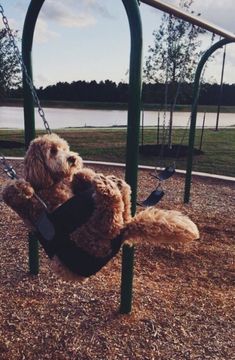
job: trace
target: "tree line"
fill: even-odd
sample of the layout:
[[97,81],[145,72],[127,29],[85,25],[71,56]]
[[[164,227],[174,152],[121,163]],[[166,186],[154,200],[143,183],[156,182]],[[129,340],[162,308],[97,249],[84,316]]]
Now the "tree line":
[[[169,105],[172,121],[174,106],[175,104],[184,105],[190,105],[192,101],[193,78],[196,66],[202,54],[201,47],[201,35],[206,33],[200,28],[168,14],[163,13],[161,22],[159,26],[153,33],[153,44],[149,46],[148,52],[148,56],[143,68],[144,79],[142,97],[143,103],[150,104],[157,104],[163,107],[167,104]],[[121,82],[117,84],[111,80],[107,80],[98,82],[94,80],[89,82],[87,81],[60,82],[37,90],[39,98],[45,100],[92,102],[128,103],[128,84]],[[22,98],[21,69],[18,59],[12,50],[11,42],[9,41],[5,28],[0,31],[0,98]],[[216,105],[219,103],[226,106],[235,106],[235,85],[224,84],[222,91],[219,84],[202,83],[200,93],[199,104],[204,105]],[[179,6],[188,12],[195,13],[191,10],[194,0],[179,0]],[[13,31],[14,36],[17,38],[17,31]],[[214,42],[214,34],[210,40]]]
[[[121,82],[117,84],[110,80],[98,82],[94,80],[89,82],[85,81],[75,81],[71,83],[66,82],[62,82],[42,88],[42,87],[37,90],[39,98],[42,100],[63,101],[92,102],[128,103],[128,84]],[[150,104],[158,104],[164,107],[165,103],[166,85],[162,83],[157,83],[153,84],[149,83],[143,83],[142,99],[143,103]],[[205,83],[201,85],[199,101],[199,105],[217,105],[220,100],[220,85]],[[193,83],[182,83],[180,84],[168,84],[168,92],[180,86],[179,93],[177,100],[177,104],[182,105],[190,105],[192,102],[192,95]],[[235,84],[224,84],[223,86],[221,100],[221,105],[228,106],[235,106]],[[8,92],[7,97],[12,98],[22,98],[22,88],[13,89]]]

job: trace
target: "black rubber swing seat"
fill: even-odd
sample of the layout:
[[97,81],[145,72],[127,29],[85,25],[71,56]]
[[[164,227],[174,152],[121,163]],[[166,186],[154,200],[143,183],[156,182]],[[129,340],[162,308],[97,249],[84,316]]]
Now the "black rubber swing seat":
[[88,190],[81,193],[75,195],[57,208],[52,212],[44,211],[42,212],[35,225],[37,229],[44,239],[49,242],[53,240],[53,239],[57,233],[64,234],[69,234],[88,221],[94,210],[94,202],[91,191]]
[[174,165],[170,165],[160,172],[156,174],[152,174],[152,176],[153,176],[159,180],[159,181],[163,181],[168,179],[169,178],[174,175],[175,171],[175,165],[173,164]]
[[138,202],[137,201],[137,205],[144,207],[148,207],[156,205],[162,198],[163,197],[165,193],[164,192],[161,188],[158,188],[152,192],[144,201]]
[[123,236],[121,233],[111,241],[111,248],[110,254],[104,257],[97,257],[88,253],[81,248],[77,246],[74,242],[70,240],[70,234],[80,226],[88,221],[94,210],[93,192],[87,191],[82,193],[77,194],[52,212],[43,211],[36,224],[38,239],[44,250],[51,260],[55,255],[60,259],[61,263],[71,271],[79,276],[88,277],[95,274],[113,258],[119,251],[123,241]]

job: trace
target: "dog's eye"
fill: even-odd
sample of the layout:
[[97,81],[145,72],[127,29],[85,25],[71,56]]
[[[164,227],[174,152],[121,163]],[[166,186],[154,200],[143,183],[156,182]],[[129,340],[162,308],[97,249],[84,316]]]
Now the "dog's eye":
[[53,155],[53,156],[57,154],[58,150],[56,146],[52,146],[50,150],[51,155]]

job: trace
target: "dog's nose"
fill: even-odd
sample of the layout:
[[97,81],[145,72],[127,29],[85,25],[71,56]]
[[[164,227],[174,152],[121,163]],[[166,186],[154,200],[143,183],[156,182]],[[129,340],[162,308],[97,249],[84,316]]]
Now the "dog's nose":
[[73,156],[69,156],[67,159],[67,160],[70,165],[74,165],[76,161],[75,157]]

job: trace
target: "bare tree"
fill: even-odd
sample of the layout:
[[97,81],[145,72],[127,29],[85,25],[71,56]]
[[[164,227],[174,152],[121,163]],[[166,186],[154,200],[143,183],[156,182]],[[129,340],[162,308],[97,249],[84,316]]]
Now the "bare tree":
[[[154,40],[153,46],[149,46],[148,54],[144,69],[144,77],[147,82],[158,82],[165,83],[168,90],[166,101],[170,103],[170,118],[169,123],[168,146],[172,148],[172,139],[173,113],[176,101],[176,97],[178,88],[182,82],[191,82],[195,68],[201,54],[200,48],[201,42],[198,37],[205,31],[185,21],[168,14],[164,13],[159,28],[153,32]],[[190,12],[190,8],[193,3],[193,0],[180,0],[179,6],[185,10]]]

